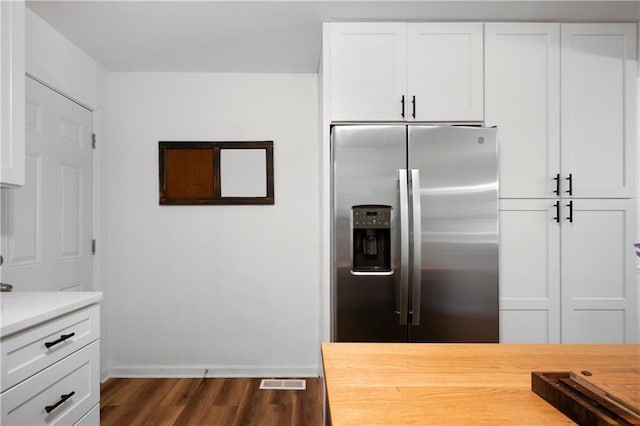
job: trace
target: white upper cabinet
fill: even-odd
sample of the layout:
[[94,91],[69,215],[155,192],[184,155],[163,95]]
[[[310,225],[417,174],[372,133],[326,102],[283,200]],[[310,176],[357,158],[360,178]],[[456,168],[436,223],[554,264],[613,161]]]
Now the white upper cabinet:
[[498,126],[500,166],[500,198],[542,198],[557,197],[555,179],[560,172],[560,24],[546,23],[486,23],[485,28],[485,119],[487,126]]
[[330,70],[329,89],[332,121],[483,121],[483,23],[327,23],[325,33],[324,58]]
[[23,185],[25,180],[25,6],[24,1],[0,1],[0,185],[10,187]]
[[634,175],[636,156],[635,124],[637,120],[635,105],[636,95],[636,24],[563,24],[561,38],[562,61],[561,65],[562,170],[565,180],[570,173],[572,180],[572,196],[590,198],[626,198],[635,196]]
[[408,65],[408,82],[407,97],[411,104],[411,113],[408,118],[422,121],[482,121],[484,117],[483,112],[483,23],[416,23],[407,25]]
[[406,87],[406,25],[402,23],[330,23],[330,45],[325,47],[331,49],[331,97],[332,115],[334,120],[370,121],[389,120],[402,120],[402,102]]
[[629,198],[635,195],[636,73],[636,32],[634,24],[580,24],[496,23],[486,25],[485,41],[486,93],[485,117],[487,126],[497,125],[500,148],[500,198],[554,198],[558,196],[580,198]]

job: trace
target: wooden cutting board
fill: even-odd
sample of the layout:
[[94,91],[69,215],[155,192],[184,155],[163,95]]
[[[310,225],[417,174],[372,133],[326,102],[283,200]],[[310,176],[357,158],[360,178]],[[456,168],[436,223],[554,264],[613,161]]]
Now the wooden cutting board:
[[593,392],[635,415],[640,418],[640,368],[622,369],[610,368],[612,369],[593,370],[577,372],[571,372],[570,378]]

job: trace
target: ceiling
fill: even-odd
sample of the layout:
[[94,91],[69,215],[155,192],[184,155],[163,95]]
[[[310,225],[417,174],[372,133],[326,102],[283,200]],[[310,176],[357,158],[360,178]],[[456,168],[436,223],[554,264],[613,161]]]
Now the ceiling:
[[351,20],[447,21],[473,20],[492,21],[519,20],[548,21],[640,21],[640,1],[418,1],[308,1],[304,0],[270,1],[26,1],[29,8],[110,71],[137,71],[315,73],[318,69],[321,45],[321,25],[322,21]]

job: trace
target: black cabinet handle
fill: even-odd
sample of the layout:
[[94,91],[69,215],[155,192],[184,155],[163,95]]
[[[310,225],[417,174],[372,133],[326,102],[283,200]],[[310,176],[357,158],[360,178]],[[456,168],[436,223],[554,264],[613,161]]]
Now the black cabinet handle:
[[68,333],[70,334],[62,335],[61,334],[60,338],[52,342],[45,342],[46,349],[47,348],[49,348],[66,340],[74,336],[76,334],[74,333]]
[[555,178],[554,176],[553,180],[555,181],[556,189],[552,192],[558,195],[560,194],[560,175],[561,174],[557,173]]
[[54,404],[52,405],[45,406],[45,409],[47,413],[49,413],[54,410],[70,398],[75,394],[75,390],[70,393],[65,395],[61,395],[60,400]]
[[402,95],[401,102],[402,107],[401,116],[403,119],[405,116],[405,95]]
[[573,221],[573,201],[569,201],[569,202],[570,203],[565,206],[569,207],[569,215],[566,219],[570,222],[572,223]]
[[416,101],[415,96],[416,95],[412,96],[412,116],[415,120],[416,116]]
[[572,173],[570,173],[568,177],[565,179],[569,181],[569,188],[566,192],[570,195],[572,195]]
[[560,223],[560,205],[559,201],[554,202],[554,206],[556,210],[556,214],[554,218],[553,219],[558,223]]

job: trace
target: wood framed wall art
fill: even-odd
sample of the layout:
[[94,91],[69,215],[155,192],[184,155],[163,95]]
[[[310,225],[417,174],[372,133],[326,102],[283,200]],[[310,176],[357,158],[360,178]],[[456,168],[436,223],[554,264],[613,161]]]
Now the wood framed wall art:
[[197,142],[193,141],[177,142],[159,141],[159,205],[166,205],[265,205],[274,204],[273,151],[273,141],[244,142]]

